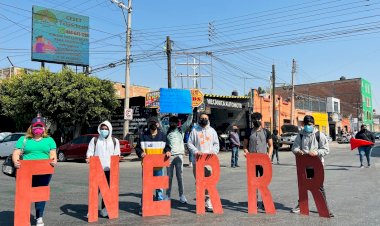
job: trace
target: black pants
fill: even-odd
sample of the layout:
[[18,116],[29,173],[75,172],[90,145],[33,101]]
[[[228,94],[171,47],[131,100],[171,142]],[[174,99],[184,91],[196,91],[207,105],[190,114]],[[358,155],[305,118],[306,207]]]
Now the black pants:
[[[107,181],[108,185],[110,185],[110,171],[104,171]],[[102,197],[101,208],[104,209],[105,207],[105,205]],[[100,193],[100,190],[99,191]]]

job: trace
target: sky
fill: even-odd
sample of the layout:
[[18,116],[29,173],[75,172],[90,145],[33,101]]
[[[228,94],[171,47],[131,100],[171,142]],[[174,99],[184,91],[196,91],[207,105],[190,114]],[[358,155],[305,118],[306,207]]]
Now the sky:
[[[166,36],[170,36],[172,43],[172,71],[174,88],[191,87],[193,81],[179,78],[175,76],[197,73],[203,77],[199,85],[208,93],[230,95],[233,90],[237,90],[240,95],[247,93],[250,88],[269,87],[272,65],[275,65],[278,86],[291,84],[292,59],[296,59],[297,65],[295,84],[336,80],[343,76],[350,78],[361,77],[371,82],[373,96],[372,105],[379,113],[380,109],[380,94],[378,70],[380,47],[378,43],[380,36],[380,0],[293,0],[281,1],[269,0],[265,1],[253,0],[230,1],[222,0],[197,0],[189,1],[167,0],[158,1],[134,0],[132,4],[132,43],[131,84],[147,86],[154,90],[167,86],[167,66],[165,50]],[[8,55],[15,66],[36,69],[40,68],[40,63],[31,61],[31,26],[32,6],[35,5],[62,11],[88,16],[90,23],[90,67],[96,71],[93,76],[118,82],[125,83],[125,65],[98,71],[99,67],[115,63],[125,58],[125,32],[126,26],[121,9],[108,0],[1,0],[0,5],[0,68],[9,67]],[[195,61],[204,63],[195,71],[189,66],[182,65]],[[62,66],[55,64],[46,64],[51,71],[61,70]],[[211,52],[212,56],[203,53]],[[179,54],[185,52],[189,54]]]

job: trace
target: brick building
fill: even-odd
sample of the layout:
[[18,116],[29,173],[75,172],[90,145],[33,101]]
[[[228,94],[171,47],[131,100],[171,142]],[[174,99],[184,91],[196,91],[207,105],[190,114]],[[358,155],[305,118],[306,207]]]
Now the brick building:
[[[357,130],[358,124],[366,124],[372,127],[373,123],[372,100],[371,84],[363,78],[346,79],[342,76],[340,80],[306,84],[295,85],[295,94],[297,100],[297,97],[301,98],[305,96],[312,96],[322,98],[334,97],[340,99],[340,113],[343,118],[351,118],[353,129]],[[291,90],[280,87],[276,87],[276,93],[286,99],[291,98]]]

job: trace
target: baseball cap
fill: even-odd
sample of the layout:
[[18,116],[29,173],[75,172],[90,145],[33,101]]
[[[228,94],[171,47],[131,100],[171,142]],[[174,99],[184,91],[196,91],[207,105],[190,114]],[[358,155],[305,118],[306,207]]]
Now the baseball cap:
[[314,117],[310,115],[306,115],[304,118],[304,124],[306,125],[310,123],[315,124]]
[[150,117],[148,121],[149,122],[154,122],[158,123],[159,121],[157,117]]
[[32,122],[31,123],[33,127],[39,125],[41,125],[45,127],[45,122],[47,120],[39,115],[37,117],[33,118]]

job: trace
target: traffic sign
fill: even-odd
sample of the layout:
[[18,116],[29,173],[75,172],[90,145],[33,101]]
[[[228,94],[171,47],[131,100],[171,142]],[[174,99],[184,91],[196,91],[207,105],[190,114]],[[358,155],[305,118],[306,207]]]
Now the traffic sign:
[[204,94],[198,89],[191,89],[192,103],[192,107],[199,107],[204,101]]
[[132,120],[133,118],[133,109],[125,109],[124,116],[124,120]]

